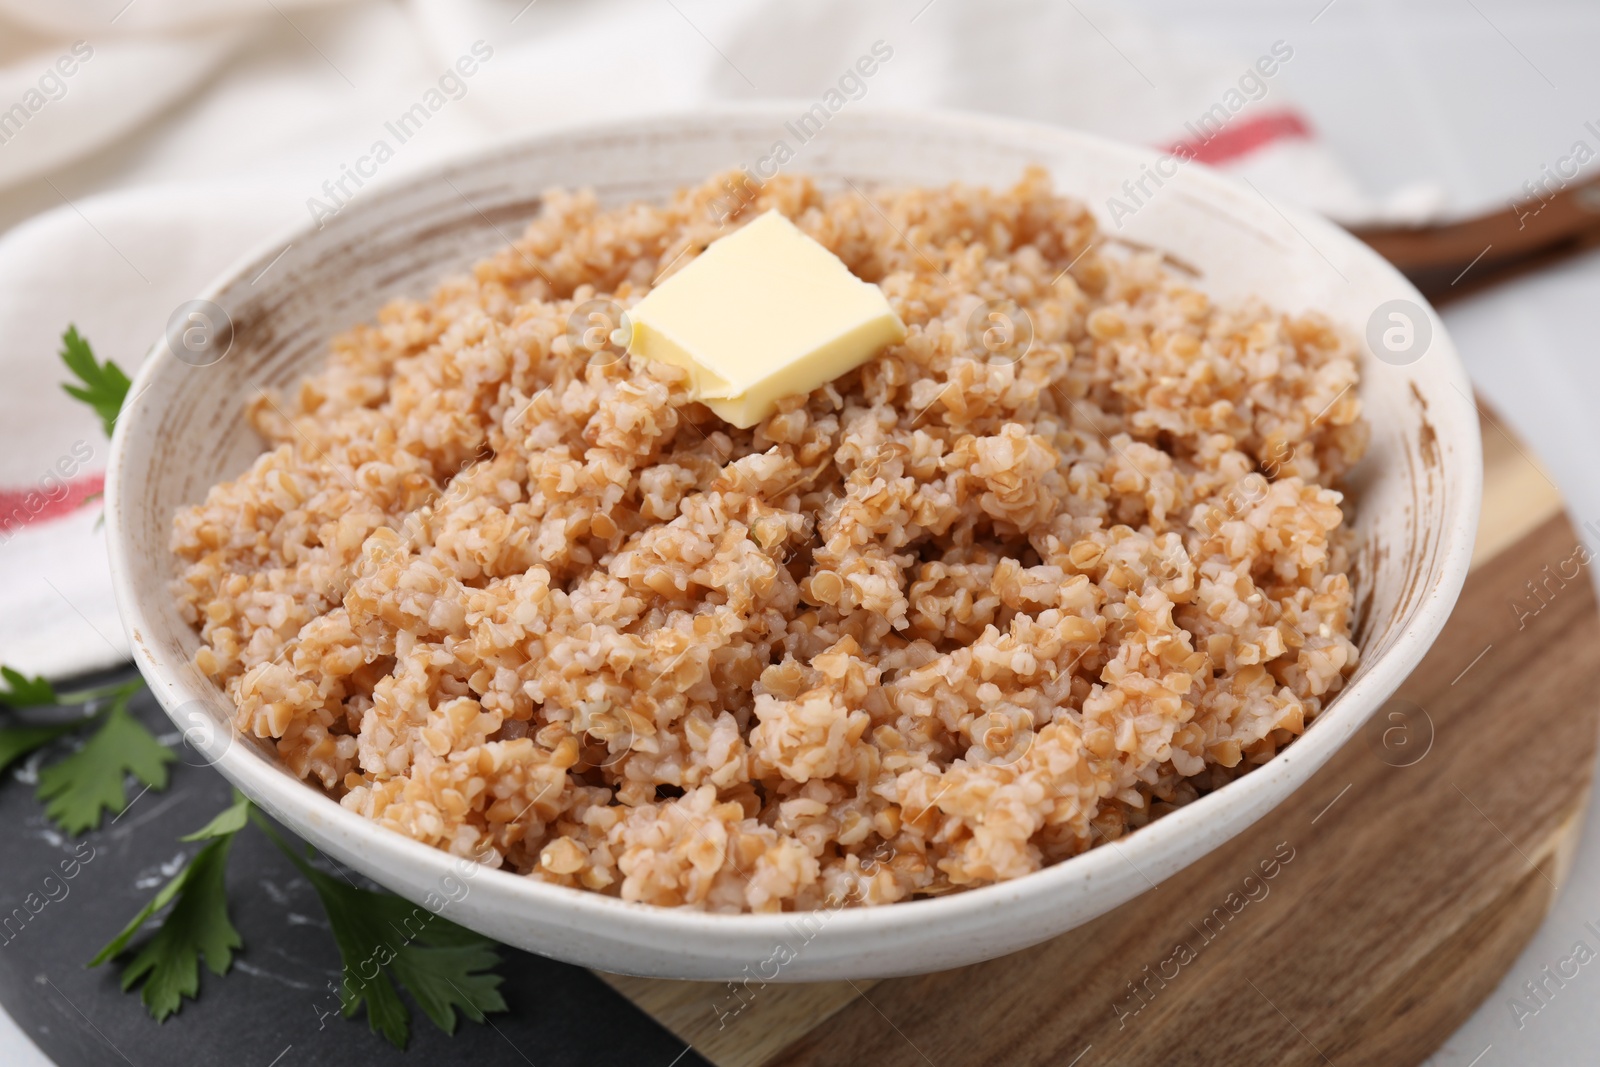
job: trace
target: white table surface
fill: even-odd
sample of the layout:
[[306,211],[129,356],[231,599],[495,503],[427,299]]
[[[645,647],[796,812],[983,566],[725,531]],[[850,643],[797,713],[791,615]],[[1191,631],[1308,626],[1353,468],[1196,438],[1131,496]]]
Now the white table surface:
[[[1150,15],[1202,41],[1251,57],[1280,37],[1294,42],[1296,60],[1282,69],[1284,85],[1367,189],[1379,192],[1418,180],[1438,180],[1459,209],[1498,206],[1581,137],[1585,120],[1600,120],[1600,6],[1589,0],[1421,0],[1404,4],[1360,0],[1222,0],[1201,6],[1188,0],[1130,0],[1127,11]],[[1535,449],[1564,492],[1579,524],[1600,517],[1600,478],[1591,459],[1600,453],[1600,360],[1595,360],[1600,254],[1449,307],[1443,316],[1480,390]],[[1600,805],[1592,804],[1574,869],[1554,911],[1497,991],[1431,1061],[1432,1067],[1494,1067],[1515,1064],[1573,1065],[1595,1063],[1600,1045],[1600,968],[1587,968],[1536,1015],[1517,1024],[1509,1005],[1523,983],[1570,951],[1586,923],[1600,918]],[[260,180],[264,169],[303,177],[328,171],[321,160],[337,156],[309,122],[303,141],[274,144],[260,159],[211,158],[189,152],[182,167],[170,163],[177,147],[203,148],[225,125],[227,96],[304,78],[305,56],[285,57],[284,40],[268,34],[200,100],[182,106],[128,142],[63,171],[75,196],[183,177]],[[37,181],[0,195],[0,229],[55,204],[49,187]],[[49,1067],[49,1062],[0,1011],[0,1062],[11,1067]],[[343,15],[304,15],[301,27],[334,31]],[[380,12],[371,17],[379,32],[392,14]],[[451,138],[441,129],[437,149]]]

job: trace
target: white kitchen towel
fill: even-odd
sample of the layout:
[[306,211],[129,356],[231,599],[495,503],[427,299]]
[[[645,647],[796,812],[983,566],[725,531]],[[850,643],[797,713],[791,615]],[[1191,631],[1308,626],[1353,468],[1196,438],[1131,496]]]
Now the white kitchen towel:
[[337,3],[323,0],[60,0],[50,5],[0,0],[0,207],[8,185],[59,205],[0,236],[0,521],[0,663],[55,678],[124,661],[129,651],[111,596],[97,501],[107,447],[95,416],[62,394],[57,338],[73,322],[97,349],[132,373],[174,308],[270,233],[307,217],[309,198],[478,41],[492,56],[383,178],[389,181],[448,152],[517,129],[548,127],[717,100],[774,96],[817,101],[878,40],[894,51],[854,106],[933,105],[1015,114],[1150,144],[1250,177],[1264,192],[1352,221],[1426,217],[1442,207],[1431,189],[1410,189],[1376,199],[1357,190],[1283,87],[1295,60],[1294,42],[1264,40],[1254,54],[1214,55],[1104,3],[998,0],[981,6],[947,0],[865,6],[848,0],[737,5],[687,0],[427,0]]

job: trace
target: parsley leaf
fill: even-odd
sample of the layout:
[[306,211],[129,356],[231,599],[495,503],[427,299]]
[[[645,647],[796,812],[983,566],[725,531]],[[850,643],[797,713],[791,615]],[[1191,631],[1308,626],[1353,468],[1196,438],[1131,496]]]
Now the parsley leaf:
[[200,841],[232,835],[245,826],[252,809],[249,800],[235,790],[233,803],[200,829],[179,839],[185,842]]
[[82,725],[81,721],[73,721],[60,724],[11,727],[0,729],[0,770],[4,770],[13,762]]
[[[110,697],[130,696],[144,685],[142,679],[116,685],[59,695],[48,680],[39,676],[31,678],[12,668],[0,665],[0,706],[14,709],[47,706],[79,705]],[[13,762],[58,738],[85,726],[90,720],[85,717],[64,722],[20,725],[0,729],[0,771]]]
[[108,710],[102,716],[98,729],[79,750],[40,770],[37,798],[47,802],[46,815],[60,824],[67,832],[75,835],[98,827],[106,809],[119,813],[128,805],[123,778],[130,772],[152,789],[165,790],[168,779],[167,764],[176,757],[126,711],[134,689],[126,687],[119,692]]
[[329,919],[342,960],[341,1013],[348,1019],[365,1003],[371,1030],[382,1033],[395,1047],[404,1049],[409,1037],[409,1014],[396,988],[397,982],[442,1031],[454,1034],[458,1010],[475,1022],[484,1022],[486,1013],[508,1010],[498,988],[503,978],[490,970],[500,962],[496,943],[392,894],[359,889],[315,868],[255,812],[251,816],[291,860],[316,890]]
[[42,677],[30,678],[9,667],[0,666],[0,678],[4,684],[0,689],[0,704],[13,708],[55,705],[57,697],[52,685]]
[[158,1023],[181,1008],[183,997],[196,998],[199,990],[199,965],[202,955],[210,972],[221,977],[231,967],[233,951],[244,945],[228,914],[225,887],[226,861],[234,834],[245,825],[251,803],[236,792],[234,803],[201,829],[181,839],[187,841],[209,841],[87,966],[94,967],[122,953],[136,934],[153,915],[177,899],[157,931],[122,972],[121,987],[126,992],[142,981],[141,1000]]
[[98,362],[88,342],[79,335],[75,326],[69,326],[62,338],[61,359],[83,385],[63,383],[62,388],[72,397],[89,405],[101,419],[105,434],[110,437],[131,383],[125,373],[112,361]]

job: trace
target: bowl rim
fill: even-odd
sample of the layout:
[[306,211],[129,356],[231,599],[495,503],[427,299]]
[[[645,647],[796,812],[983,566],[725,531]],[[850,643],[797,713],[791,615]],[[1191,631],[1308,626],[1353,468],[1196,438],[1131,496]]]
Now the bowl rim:
[[[1220,809],[1260,807],[1258,812],[1195,855],[1211,851],[1274,808],[1346,743],[1421,660],[1443,629],[1470,569],[1481,499],[1481,456],[1476,423],[1465,420],[1467,461],[1474,475],[1445,498],[1445,523],[1439,539],[1439,579],[1416,599],[1414,621],[1365,672],[1347,685],[1306,731],[1264,765],[1116,840],[1011,880],[883,906],[829,908],[828,931],[834,937],[904,933],[933,922],[946,922],[1026,897],[1065,898],[1076,885],[1125,877],[1128,866],[1154,888],[1144,870],[1190,837],[1202,836]],[[319,825],[326,834],[360,842],[366,856],[388,869],[405,869],[433,884],[470,859],[415,840],[344,807],[312,784],[293,777],[250,743],[236,744],[218,732],[196,746],[239,789],[298,834],[301,824]],[[478,867],[470,877],[486,879],[524,907],[599,922],[618,920],[617,934],[649,927],[659,934],[782,940],[801,911],[723,913],[645,903],[550,883],[502,869]],[[673,125],[704,122],[708,117],[787,119],[811,102],[781,98],[639,112],[627,117],[513,132],[373,183],[348,211],[363,212],[456,169],[494,159],[509,150],[560,146],[577,136],[647,136]],[[140,566],[123,522],[127,441],[141,417],[131,405],[114,430],[105,480],[106,527],[114,592],[136,664],[168,715],[190,700],[228,700],[215,685],[193,690],[141,638],[158,612],[135,597],[132,577]],[[940,137],[1001,134],[1119,158],[1134,172],[1167,153],[1072,129],[1016,118],[939,108],[862,106],[835,114],[834,122],[900,120]],[[1319,215],[1291,205],[1265,201],[1318,251],[1336,248],[1348,261],[1363,263],[1434,317],[1430,368],[1470,399],[1473,387],[1435,309],[1394,267],[1348,232]],[[319,227],[304,220],[259,242],[204,288],[197,298],[212,299],[289,245],[314,239]],[[1201,163],[1185,166],[1189,192],[1210,199],[1237,194],[1244,185]],[[135,402],[173,357],[160,337],[150,347],[129,389]],[[1286,775],[1293,787],[1274,799]]]

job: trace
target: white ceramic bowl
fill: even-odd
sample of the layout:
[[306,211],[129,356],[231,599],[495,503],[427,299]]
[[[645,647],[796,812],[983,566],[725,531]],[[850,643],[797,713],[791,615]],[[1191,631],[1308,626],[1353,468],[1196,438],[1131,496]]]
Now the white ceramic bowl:
[[1015,881],[938,898],[832,913],[806,937],[790,915],[713,915],[641,905],[478,868],[365,820],[281,769],[256,742],[230,730],[228,699],[190,664],[198,638],[180,618],[167,588],[176,568],[167,548],[172,512],[245,468],[263,446],[239,415],[257,386],[286,387],[321,363],[331,334],[370,317],[391,296],[426,294],[438,278],[502,246],[534,213],[549,186],[592,187],[604,204],[654,197],[767,154],[801,106],[771,104],[647,119],[514,140],[366,192],[319,230],[309,225],[266,245],[201,294],[227,308],[237,326],[233,351],[213,367],[190,367],[159,341],[140,370],[116,432],[107,482],[107,519],[116,592],[138,665],[167,711],[223,774],[280,821],[330,855],[419,904],[451,897],[447,916],[506,943],[603,970],[675,978],[743,979],[784,943],[800,949],[774,980],[807,981],[923,973],[1009,953],[1068,930],[1134,897],[1241,831],[1304,783],[1390,696],[1438,635],[1467,573],[1479,508],[1481,463],[1472,388],[1438,319],[1405,279],[1361,243],[1324,220],[1279,205],[1198,165],[1161,165],[1170,176],[1118,230],[1106,208],[1157,154],[1056,128],[974,116],[845,110],[786,167],[833,183],[1011,183],[1029,162],[1046,165],[1059,189],[1087,200],[1113,235],[1158,247],[1199,270],[1203,287],[1221,297],[1259,296],[1286,310],[1321,309],[1360,335],[1386,301],[1408,301],[1433,334],[1425,355],[1404,367],[1367,356],[1360,392],[1374,432],[1370,454],[1354,474],[1362,663],[1341,695],[1304,735],[1264,767],[1119,841]]

